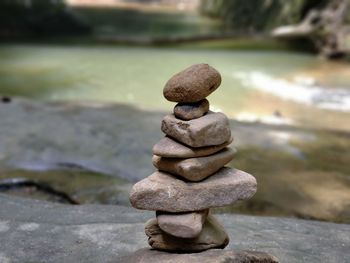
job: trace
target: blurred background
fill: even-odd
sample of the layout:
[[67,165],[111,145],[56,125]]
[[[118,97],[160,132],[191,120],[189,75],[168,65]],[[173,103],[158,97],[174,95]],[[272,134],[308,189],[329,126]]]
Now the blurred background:
[[172,75],[195,63],[208,63],[222,74],[222,85],[209,99],[212,110],[225,112],[230,119],[238,154],[229,165],[251,173],[258,179],[258,191],[253,199],[231,207],[223,208],[216,211],[259,215],[294,217],[350,224],[350,4],[348,0],[90,0],[0,0],[0,193],[57,202],[76,204],[92,203],[129,205],[128,194],[133,183],[151,174],[154,169],[151,164],[152,146],[162,138],[160,123],[163,116],[172,111],[174,104],[165,100],[162,95],[163,86]]

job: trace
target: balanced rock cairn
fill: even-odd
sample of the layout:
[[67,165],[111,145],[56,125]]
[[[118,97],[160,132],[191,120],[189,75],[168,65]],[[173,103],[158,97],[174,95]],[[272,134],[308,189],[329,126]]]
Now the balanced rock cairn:
[[216,113],[209,110],[209,103],[206,97],[218,88],[221,83],[220,73],[213,68],[206,64],[198,64],[190,67],[172,77],[166,84],[164,90],[164,96],[168,101],[177,102],[173,114],[165,116],[160,129],[167,135],[153,147],[153,164],[158,170],[153,174],[134,185],[129,199],[135,208],[156,211],[156,218],[150,220],[146,223],[145,230],[149,244],[153,249],[172,252],[198,252],[213,248],[224,248],[229,242],[229,238],[223,227],[210,212],[209,208],[230,205],[239,200],[249,199],[256,193],[257,184],[254,177],[242,171],[224,166],[234,158],[235,150],[227,146],[233,142],[228,119],[223,113]]

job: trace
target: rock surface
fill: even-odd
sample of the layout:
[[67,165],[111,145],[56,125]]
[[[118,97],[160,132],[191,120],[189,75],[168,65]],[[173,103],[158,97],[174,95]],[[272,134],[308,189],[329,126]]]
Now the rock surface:
[[205,221],[207,217],[209,210],[203,210],[201,211],[185,213],[169,213],[157,211],[157,218],[158,226],[165,232],[173,236],[183,238],[194,238],[198,236],[201,232]]
[[152,161],[154,166],[159,170],[171,173],[171,174],[178,175],[190,181],[200,181],[204,179],[213,174],[232,160],[236,151],[231,148],[225,148],[219,152],[209,156],[203,157],[199,157],[186,159],[172,158],[158,157],[160,156],[153,156]]
[[223,113],[216,113],[209,111],[206,115],[198,119],[188,121],[184,121],[176,118],[173,113],[164,117],[162,122],[161,129],[164,133],[173,138],[189,146],[194,147],[202,147],[206,146],[219,145],[224,143],[228,141],[231,137],[231,132],[228,119]]
[[199,118],[206,114],[209,110],[209,100],[205,99],[198,102],[192,103],[178,103],[174,108],[174,113],[175,117],[184,120],[189,120]]
[[195,148],[187,146],[167,136],[163,138],[153,146],[153,154],[163,157],[176,158],[191,158],[196,157],[207,156],[215,153],[221,150],[232,143],[234,137],[232,137],[226,142],[220,145],[203,147]]
[[275,263],[279,262],[277,258],[268,254],[263,252],[249,251],[240,251],[220,250],[216,249],[204,251],[200,253],[179,254],[173,253],[168,253],[160,251],[149,249],[142,249],[137,251],[133,254],[126,257],[120,260],[120,263]]
[[[114,205],[86,205],[74,206],[57,204],[8,196],[0,193],[0,257],[2,262],[71,263],[83,262],[88,263],[102,263],[121,262],[126,263],[125,259],[132,259],[135,251],[148,246],[144,234],[144,222],[154,216],[152,212],[141,212],[131,208]],[[229,250],[254,250],[266,252],[276,256],[282,262],[294,263],[309,262],[336,263],[347,262],[350,248],[350,225],[284,218],[262,217],[225,214],[217,216],[232,239],[228,247],[220,252],[224,253]]]
[[171,78],[169,80],[166,84],[163,91],[164,96],[167,100],[175,102],[181,102],[185,103],[192,102],[197,102],[205,98],[214,91],[218,88],[221,83],[221,77],[220,73],[213,68],[206,64],[196,64],[178,73]]
[[[155,170],[150,161],[153,146],[162,136],[159,126],[159,121],[167,113],[159,111],[149,111],[135,107],[115,103],[107,104],[103,103],[49,102],[12,97],[10,103],[0,103],[0,166],[6,169],[35,170],[43,171],[47,169],[61,170],[67,167],[74,167],[105,174],[133,182],[143,179]],[[259,172],[254,174],[259,182],[260,189],[251,201],[245,202],[250,212],[292,217],[298,216],[330,221],[350,222],[349,196],[350,188],[347,166],[349,142],[348,135],[329,130],[323,131],[288,125],[272,125],[257,122],[249,123],[236,121],[231,119],[230,124],[236,138],[235,145],[239,150],[234,162],[244,169],[249,168]],[[121,195],[123,203],[128,202],[128,196]],[[129,192],[130,183],[122,192]],[[68,180],[61,185],[71,185]],[[297,173],[293,171],[293,167],[298,169]],[[307,165],[310,161],[316,165]],[[324,160],[334,160],[331,162],[324,162]],[[111,203],[118,202],[112,198]],[[100,191],[98,195],[106,195]],[[11,174],[12,178],[19,175]],[[250,159],[248,164],[246,158]]]
[[203,229],[199,236],[195,238],[180,238],[172,236],[166,233],[158,226],[157,219],[151,219],[146,223],[145,230],[146,235],[149,237],[148,242],[151,247],[158,250],[172,251],[183,252],[197,252],[202,251],[213,248],[222,248],[226,247],[229,242],[229,238],[222,225],[216,220],[214,216],[209,215],[206,220],[203,226]]
[[148,177],[137,183],[133,187],[130,196],[130,201],[135,208],[146,210],[158,210],[172,212],[181,212],[202,210],[213,207],[218,207],[232,204],[239,200],[247,199],[254,195],[256,191],[256,181],[254,177],[242,171],[224,167],[213,175],[200,182],[186,182],[171,175],[166,173],[157,171]]

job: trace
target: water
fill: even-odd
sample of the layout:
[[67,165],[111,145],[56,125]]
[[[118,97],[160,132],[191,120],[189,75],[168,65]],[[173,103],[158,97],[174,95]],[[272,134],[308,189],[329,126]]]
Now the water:
[[[29,97],[35,99],[54,101],[58,100],[112,102],[131,104],[144,109],[168,111],[174,106],[162,97],[162,89],[167,80],[175,73],[194,63],[209,63],[221,72],[223,80],[221,88],[209,97],[212,109],[225,111],[230,117],[239,117],[251,115],[261,121],[277,114],[282,123],[293,123],[310,122],[313,126],[333,127],[336,121],[343,123],[340,128],[348,128],[344,121],[349,111],[350,85],[350,67],[346,64],[324,61],[310,55],[287,52],[267,51],[244,51],[212,50],[189,48],[156,48],[138,47],[74,46],[34,45],[24,44],[20,45],[0,45],[0,94]],[[314,119],[318,116],[329,116],[330,121],[325,123]],[[328,96],[330,89],[335,96]],[[319,91],[314,97],[315,88]],[[322,96],[324,90],[326,96]]]

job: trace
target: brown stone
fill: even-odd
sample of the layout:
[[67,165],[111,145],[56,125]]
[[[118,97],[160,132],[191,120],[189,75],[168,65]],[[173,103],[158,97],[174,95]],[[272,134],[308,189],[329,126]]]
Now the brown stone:
[[264,252],[252,251],[238,251],[215,249],[204,251],[200,253],[167,253],[167,252],[144,248],[137,251],[131,255],[125,256],[127,257],[121,259],[118,263],[278,263],[279,261],[277,258]]
[[209,209],[205,210],[193,212],[179,213],[172,213],[157,211],[157,218],[158,226],[166,233],[173,236],[181,238],[194,238],[198,236],[201,232],[209,211]]
[[149,237],[148,242],[151,247],[158,250],[172,251],[193,252],[203,251],[212,248],[222,248],[226,247],[229,242],[229,238],[223,227],[212,215],[208,215],[204,224],[202,231],[198,237],[194,238],[180,238],[172,236],[164,232],[159,226],[155,218],[150,220],[146,223],[145,230],[146,235]]
[[153,165],[159,170],[171,173],[172,174],[178,175],[190,181],[200,181],[211,175],[217,171],[233,159],[235,152],[232,148],[225,148],[219,152],[209,156],[203,157],[198,157],[185,159],[160,157],[154,155],[152,159]]
[[185,145],[167,136],[163,138],[153,146],[153,154],[159,156],[163,157],[176,158],[189,158],[207,156],[215,153],[221,150],[232,143],[233,137],[229,140],[222,144],[214,146],[201,147],[195,148]]
[[130,198],[131,204],[136,208],[146,210],[177,212],[189,212],[207,209],[213,207],[219,207],[232,204],[239,200],[247,199],[254,195],[257,187],[255,178],[249,174],[239,170],[230,168],[224,167],[213,175],[200,182],[186,182],[171,175],[163,172],[157,171],[148,177],[140,181],[134,185],[131,191]]
[[173,138],[189,146],[194,147],[202,147],[206,146],[219,145],[224,143],[228,141],[231,137],[231,133],[228,118],[222,113],[216,113],[209,111],[207,114],[200,118],[192,120],[186,121],[178,119],[172,114],[165,116],[162,122],[161,128],[164,133]]
[[209,110],[209,101],[206,99],[200,100],[202,101],[191,103],[178,103],[174,108],[174,115],[178,118],[184,120],[188,120],[195,119],[201,117],[206,114]]
[[196,64],[178,73],[171,78],[166,84],[163,91],[164,96],[167,100],[175,102],[181,102],[186,103],[193,102],[197,102],[205,98],[219,87],[221,83],[221,76],[219,72],[207,64]]

